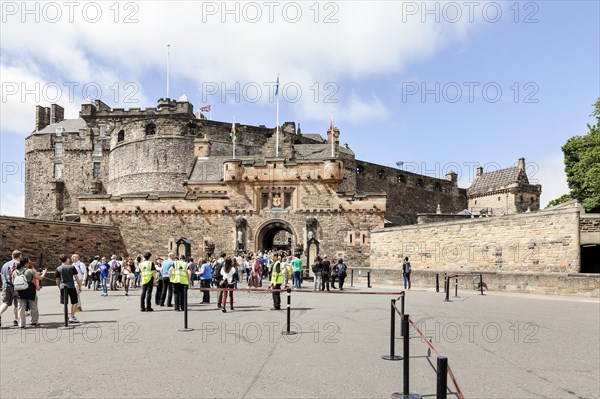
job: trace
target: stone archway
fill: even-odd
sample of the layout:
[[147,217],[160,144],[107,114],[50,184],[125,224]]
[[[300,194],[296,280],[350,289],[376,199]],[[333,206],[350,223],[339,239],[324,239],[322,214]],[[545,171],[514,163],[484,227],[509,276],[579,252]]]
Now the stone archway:
[[256,251],[267,250],[285,250],[291,253],[298,240],[298,236],[290,223],[284,220],[279,219],[275,219],[264,222],[257,230],[255,242],[256,244]]

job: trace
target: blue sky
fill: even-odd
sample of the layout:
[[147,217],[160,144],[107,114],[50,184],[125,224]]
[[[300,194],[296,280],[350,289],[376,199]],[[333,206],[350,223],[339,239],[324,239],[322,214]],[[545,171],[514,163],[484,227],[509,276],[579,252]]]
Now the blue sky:
[[[237,123],[275,125],[275,103],[269,97],[269,87],[278,75],[287,92],[281,103],[280,120],[301,122],[303,133],[325,133],[332,113],[343,142],[347,142],[360,159],[392,166],[402,160],[404,169],[440,177],[452,168],[459,173],[461,187],[469,187],[475,165],[490,170],[512,166],[521,155],[527,159],[530,179],[543,185],[542,204],[567,191],[560,148],[569,137],[585,133],[592,105],[600,95],[600,10],[598,1],[484,2],[276,2],[271,12],[264,2],[228,2],[229,15],[219,2],[149,2],[89,3],[81,2],[71,13],[61,1],[53,8],[31,1],[28,14],[19,2],[3,2],[0,34],[2,94],[0,128],[2,179],[0,186],[0,214],[23,215],[23,187],[21,169],[24,158],[24,139],[33,129],[35,104],[48,105],[53,98],[66,108],[67,118],[75,118],[85,95],[83,86],[101,88],[103,101],[114,107],[152,107],[165,93],[166,44],[171,44],[171,97],[178,98],[184,91],[195,107],[212,104],[213,119],[231,121],[235,115]],[[76,85],[71,99],[68,92],[69,84]],[[210,88],[218,87],[218,92],[210,96]],[[295,102],[295,88],[302,91]],[[222,87],[232,92],[223,96]],[[261,97],[253,90],[261,88]]]

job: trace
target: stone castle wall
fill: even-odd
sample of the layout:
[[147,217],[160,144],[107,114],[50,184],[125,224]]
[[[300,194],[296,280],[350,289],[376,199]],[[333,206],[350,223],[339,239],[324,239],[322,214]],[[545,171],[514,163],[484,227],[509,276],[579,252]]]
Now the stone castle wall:
[[579,210],[568,209],[561,211],[546,211],[533,213],[413,226],[393,227],[372,232],[370,264],[374,268],[401,269],[401,259],[406,256],[410,258],[413,269],[417,270],[458,271],[533,272],[568,273],[580,272]]
[[384,192],[388,195],[386,218],[396,224],[404,225],[409,224],[417,224],[417,213],[435,213],[439,203],[443,213],[454,213],[459,212],[467,207],[467,201],[466,190],[458,188],[456,182],[445,179],[440,179],[408,172],[367,162],[356,161],[356,190],[360,192]]
[[1,234],[0,247],[0,258],[3,263],[11,258],[11,252],[16,249],[20,250],[24,255],[30,257],[39,267],[41,258],[42,267],[53,270],[60,265],[58,258],[61,253],[70,254],[76,253],[80,255],[83,262],[87,264],[95,255],[108,256],[115,254],[124,255],[128,254],[125,244],[117,227],[110,226],[88,225],[77,223],[44,221],[33,219],[0,216],[0,230]]

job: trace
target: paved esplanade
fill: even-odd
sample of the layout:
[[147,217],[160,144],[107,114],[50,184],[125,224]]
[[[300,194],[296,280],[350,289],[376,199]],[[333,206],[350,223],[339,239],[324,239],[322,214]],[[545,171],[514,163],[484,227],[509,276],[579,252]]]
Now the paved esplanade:
[[[391,362],[380,359],[389,351],[390,296],[293,293],[292,329],[301,333],[294,336],[281,336],[285,323],[285,311],[272,311],[270,294],[236,293],[236,311],[224,314],[213,305],[201,305],[198,290],[190,298],[189,326],[195,331],[182,333],[183,314],[158,306],[153,313],[140,313],[138,288],[125,297],[122,290],[103,299],[98,292],[83,291],[84,312],[77,315],[82,324],[73,330],[56,330],[63,320],[56,287],[45,287],[40,294],[41,322],[46,328],[20,330],[12,328],[12,309],[4,313],[0,360],[0,397],[151,397],[348,398],[382,398],[402,390],[402,362]],[[600,330],[600,308],[598,300],[507,295],[492,292],[483,297],[464,291],[450,303],[444,303],[442,293],[414,289],[406,294],[406,312],[425,330],[441,353],[446,355],[467,398],[599,397]],[[413,332],[411,342],[411,391],[422,395],[435,393],[434,357],[428,358],[426,345]],[[402,345],[398,320],[396,353],[401,355]],[[368,289],[363,286],[348,291]],[[391,288],[373,287],[379,291]]]

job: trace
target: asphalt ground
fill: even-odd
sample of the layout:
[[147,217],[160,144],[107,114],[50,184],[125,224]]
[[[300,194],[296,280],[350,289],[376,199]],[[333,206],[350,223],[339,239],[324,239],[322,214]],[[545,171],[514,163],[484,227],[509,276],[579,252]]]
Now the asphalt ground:
[[[202,304],[200,291],[189,291],[188,326],[194,330],[182,333],[184,314],[165,307],[154,306],[155,312],[140,312],[140,290],[110,292],[108,297],[84,289],[82,296],[84,312],[78,313],[79,324],[68,330],[58,329],[64,321],[57,287],[44,287],[39,294],[40,328],[12,328],[12,308],[3,314],[0,335],[0,397],[149,398],[193,397],[212,398],[384,398],[403,389],[403,361],[386,361],[381,358],[390,351],[390,301],[399,287],[361,285],[346,289],[343,294],[292,291],[291,329],[296,335],[281,335],[286,328],[286,310],[273,311],[271,293],[235,292],[235,311],[223,313],[215,307],[215,293],[211,293],[212,304]],[[466,398],[600,398],[600,304],[598,299],[489,293],[482,297],[475,291],[461,290],[457,299],[451,292],[451,302],[443,302],[444,295],[431,290],[412,289],[406,293],[405,311],[441,353],[446,357]],[[434,398],[436,387],[435,356],[412,327],[410,333],[410,392]],[[402,355],[403,340],[400,336],[400,317],[396,317],[396,355]],[[449,398],[457,397],[455,388],[448,377]],[[359,292],[381,292],[385,295],[363,295]]]

